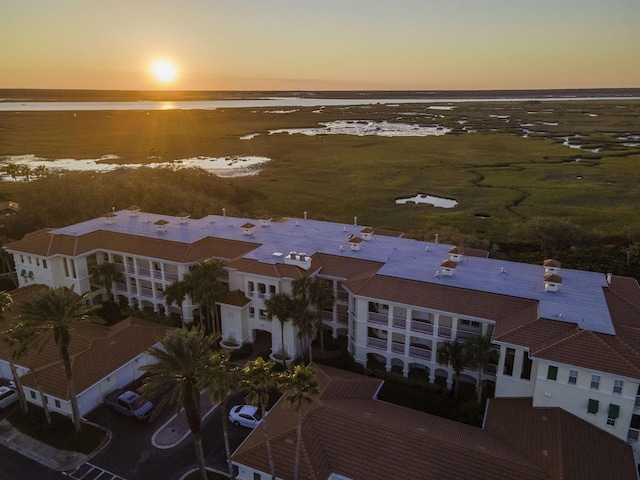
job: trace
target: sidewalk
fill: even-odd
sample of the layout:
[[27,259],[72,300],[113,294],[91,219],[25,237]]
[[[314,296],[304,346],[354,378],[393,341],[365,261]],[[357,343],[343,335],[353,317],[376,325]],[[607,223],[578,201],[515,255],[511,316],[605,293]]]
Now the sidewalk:
[[5,419],[0,422],[0,444],[5,446],[54,470],[61,471],[73,470],[86,462],[91,457],[78,452],[74,452],[59,450],[23,434],[14,428],[8,420]]

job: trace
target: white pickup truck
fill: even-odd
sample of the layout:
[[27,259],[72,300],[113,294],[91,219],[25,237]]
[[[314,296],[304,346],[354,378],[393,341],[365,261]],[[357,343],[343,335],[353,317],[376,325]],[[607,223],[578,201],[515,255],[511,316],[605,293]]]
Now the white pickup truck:
[[104,404],[112,410],[127,416],[133,417],[139,420],[147,419],[151,414],[154,405],[148,401],[144,402],[138,393],[131,391],[127,391],[120,389],[116,389],[108,394],[104,399]]

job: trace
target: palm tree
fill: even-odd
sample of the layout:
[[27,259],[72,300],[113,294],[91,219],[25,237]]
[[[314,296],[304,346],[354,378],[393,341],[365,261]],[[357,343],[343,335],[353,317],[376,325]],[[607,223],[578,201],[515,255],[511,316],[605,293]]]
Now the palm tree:
[[181,319],[184,327],[184,320],[182,314],[182,305],[186,297],[187,293],[187,284],[183,281],[177,281],[164,288],[165,301],[166,301],[168,307],[174,303],[177,305],[181,313]]
[[284,326],[291,316],[293,312],[293,300],[287,293],[278,293],[273,295],[268,299],[265,300],[265,306],[268,319],[271,320],[275,317],[279,320],[281,328],[281,351],[279,352],[282,356],[282,363],[284,368],[286,369],[286,356],[284,338]]
[[110,309],[113,310],[114,300],[113,301],[112,287],[114,282],[124,282],[124,276],[114,263],[107,262],[103,262],[91,268],[90,273],[91,282],[102,287],[104,287],[107,294]]
[[39,393],[47,424],[51,426],[52,422],[48,404],[45,399],[45,395],[38,378],[36,370],[27,354],[32,349],[39,347],[38,343],[41,339],[36,330],[28,328],[24,323],[19,321],[13,323],[7,331],[3,332],[3,341],[12,348],[12,353],[10,363],[13,363],[12,372],[15,376],[16,386],[19,393],[19,397],[24,400],[25,405],[22,411],[27,412],[27,404],[22,387],[14,362],[26,357],[30,373],[33,375],[36,387]]
[[332,284],[327,280],[316,277],[314,277],[309,285],[309,297],[310,301],[316,308],[317,315],[316,322],[316,327],[320,334],[321,353],[324,357],[324,343],[322,311],[323,307],[330,305],[333,307],[335,303],[335,295]]
[[201,394],[200,390],[207,377],[207,366],[212,353],[212,340],[200,327],[189,330],[183,328],[168,331],[160,341],[160,346],[150,348],[146,353],[155,358],[157,362],[142,367],[149,375],[145,380],[143,386],[143,398],[149,398],[159,394],[163,394],[162,404],[167,402],[176,403],[178,412],[184,407],[186,418],[194,439],[194,444],[202,480],[206,480],[207,476],[201,434]]
[[88,307],[87,302],[87,293],[81,296],[76,294],[71,290],[65,287],[51,288],[35,295],[23,303],[20,316],[24,323],[27,331],[31,331],[35,335],[47,335],[43,343],[49,340],[48,334],[52,334],[55,343],[59,350],[59,354],[64,366],[72,409],[72,413],[75,431],[79,431],[81,427],[75,382],[72,371],[71,362],[69,355],[69,346],[71,338],[70,332],[76,326],[85,323],[103,323],[101,318],[89,315],[99,307]]
[[230,368],[228,353],[217,351],[210,356],[207,366],[204,382],[204,386],[208,391],[213,402],[220,405],[223,433],[226,453],[230,478],[235,479],[233,465],[231,459],[231,452],[228,431],[228,417],[226,413],[226,409],[227,401],[230,395],[237,391],[241,382],[241,375],[239,367]]
[[[14,362],[18,360],[19,356],[16,346],[16,340],[9,334],[9,330],[6,331],[1,334],[1,340],[7,347],[11,349],[11,353],[8,359],[9,365],[16,387],[20,403],[21,410],[26,413],[28,410],[28,405],[17,369]],[[13,303],[12,296],[3,290],[0,294],[0,320],[4,320],[5,316],[5,312],[11,310]]]
[[287,404],[296,412],[297,422],[296,448],[295,453],[293,480],[298,480],[298,475],[300,452],[302,437],[302,410],[303,406],[311,404],[315,396],[319,394],[318,384],[315,377],[315,372],[311,366],[296,365],[292,371],[285,373],[283,380]]
[[444,365],[451,365],[454,371],[455,383],[454,398],[458,401],[459,393],[460,374],[468,363],[468,359],[466,350],[464,344],[456,340],[452,342],[446,342],[442,344],[437,353],[437,362]]
[[[223,296],[227,289],[226,285],[217,279],[222,273],[223,263],[215,259],[207,259],[199,262],[185,275],[183,279],[187,288],[187,292],[195,302],[199,304],[206,324],[208,323],[208,328],[213,332],[220,332],[221,328],[217,319],[216,303]],[[214,310],[213,320],[210,316],[212,307]]]
[[303,298],[294,298],[292,301],[292,312],[293,322],[298,328],[298,336],[300,339],[305,341],[308,352],[309,363],[313,361],[312,348],[312,339],[316,328],[315,315],[309,309],[308,302]]
[[465,346],[470,366],[477,369],[477,393],[478,405],[480,406],[482,402],[482,392],[483,394],[482,379],[483,371],[487,364],[489,364],[494,352],[490,337],[486,335],[474,336]]
[[270,441],[267,430],[267,422],[266,409],[269,402],[269,395],[270,391],[278,386],[278,378],[273,370],[275,363],[271,361],[265,361],[261,356],[253,360],[247,362],[241,371],[243,388],[248,391],[245,400],[248,404],[260,407],[262,419],[264,440],[265,441],[272,480],[276,479],[275,470],[275,465],[272,454]]

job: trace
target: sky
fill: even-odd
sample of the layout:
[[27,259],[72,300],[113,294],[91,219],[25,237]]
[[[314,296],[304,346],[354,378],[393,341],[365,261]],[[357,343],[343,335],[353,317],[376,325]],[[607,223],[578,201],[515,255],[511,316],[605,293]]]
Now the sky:
[[[235,90],[418,90],[608,88],[640,87],[640,0],[207,0],[0,0],[0,88]],[[158,58],[172,62],[177,72],[175,80],[162,83],[150,73],[150,64]]]

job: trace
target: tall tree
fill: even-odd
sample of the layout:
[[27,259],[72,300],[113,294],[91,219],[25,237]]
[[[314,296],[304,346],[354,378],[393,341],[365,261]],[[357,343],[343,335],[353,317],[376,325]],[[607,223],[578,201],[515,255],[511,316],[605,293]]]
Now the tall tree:
[[[40,396],[42,406],[47,424],[51,426],[52,422],[50,413],[43,389],[39,381],[37,372],[33,365],[29,352],[39,348],[38,342],[42,340],[36,330],[28,328],[23,322],[17,321],[12,324],[7,331],[3,332],[2,338],[4,342],[12,348],[12,353],[10,361],[14,363],[24,358],[26,359],[29,370],[34,379],[35,384]],[[16,386],[22,394],[21,397],[24,397],[24,392],[18,375],[16,378]],[[12,368],[12,374],[17,375],[15,364]],[[22,408],[25,413],[27,408]],[[24,400],[26,406],[26,398]]]
[[281,331],[281,349],[280,353],[282,357],[282,363],[284,368],[286,369],[286,355],[284,337],[284,331],[285,325],[292,316],[294,307],[293,300],[287,293],[278,293],[265,300],[265,306],[268,319],[271,320],[276,317],[280,323]]
[[[222,273],[223,263],[215,259],[206,259],[199,262],[184,276],[183,280],[186,284],[188,293],[194,301],[200,305],[201,312],[210,331],[219,333],[221,329],[218,318],[216,306],[216,302],[221,299],[227,290],[226,285],[218,280]],[[213,317],[210,315],[213,308]]]
[[315,314],[309,310],[309,305],[305,298],[294,298],[292,301],[292,314],[293,322],[298,328],[298,336],[306,345],[309,362],[313,362],[312,345],[312,339],[317,327]]
[[202,419],[201,404],[201,389],[205,382],[207,377],[208,362],[213,352],[211,336],[205,335],[203,328],[196,328],[189,330],[182,328],[168,331],[160,341],[160,346],[150,348],[146,353],[156,359],[156,362],[142,367],[149,375],[144,381],[143,390],[143,397],[149,398],[159,394],[164,395],[161,404],[168,402],[177,404],[178,413],[183,407],[190,430],[193,435],[196,455],[202,480],[207,480],[207,475],[201,436],[201,423]]
[[[2,332],[1,339],[2,343],[11,350],[8,360],[10,369],[15,383],[20,403],[21,410],[26,413],[28,410],[28,403],[25,396],[20,377],[17,370],[15,363],[20,356],[17,347],[15,338],[8,331]],[[0,320],[5,320],[5,313],[12,309],[13,301],[9,293],[2,291],[0,294]]]
[[438,350],[437,355],[437,362],[444,365],[451,365],[454,371],[455,383],[454,398],[458,401],[459,393],[460,376],[462,371],[468,363],[467,352],[463,343],[456,341],[443,343]]
[[107,262],[103,262],[91,268],[90,275],[91,282],[104,288],[106,292],[110,308],[113,312],[114,301],[112,292],[113,282],[124,282],[124,276],[114,263]]
[[478,405],[480,406],[482,402],[482,398],[483,388],[482,383],[483,369],[490,363],[494,350],[490,338],[486,334],[481,336],[474,336],[470,341],[465,344],[469,366],[477,369],[477,397]]
[[320,334],[321,355],[324,355],[324,331],[322,314],[322,310],[328,306],[333,307],[335,303],[335,295],[332,283],[327,280],[316,277],[313,278],[309,285],[309,300],[316,308],[316,327]]
[[184,281],[177,281],[164,288],[165,301],[166,301],[168,307],[174,303],[177,305],[180,311],[180,316],[183,327],[184,325],[184,318],[182,312],[182,306],[187,294],[188,287]]
[[239,367],[230,367],[229,362],[229,356],[227,352],[216,351],[210,356],[207,367],[203,384],[210,394],[212,401],[220,405],[224,441],[230,478],[235,479],[234,470],[231,458],[231,451],[228,430],[228,416],[226,412],[227,401],[230,395],[239,390],[241,382],[241,373]]
[[248,392],[244,400],[249,404],[260,407],[262,419],[262,426],[272,480],[276,479],[275,470],[275,464],[272,453],[270,441],[267,429],[267,420],[266,409],[268,405],[270,391],[274,389],[278,386],[278,378],[273,369],[275,365],[273,361],[265,361],[261,356],[255,359],[246,363],[242,370],[242,384],[244,389]]
[[292,371],[286,372],[283,376],[283,387],[285,392],[287,404],[295,411],[297,419],[296,438],[296,448],[295,452],[293,480],[297,480],[298,476],[300,453],[302,438],[302,421],[303,407],[312,403],[314,398],[319,394],[318,384],[315,377],[315,371],[311,366],[296,365]]
[[78,325],[85,323],[103,323],[101,319],[91,315],[97,308],[87,306],[87,293],[81,296],[76,294],[71,290],[65,287],[51,288],[35,295],[23,303],[21,310],[20,318],[25,322],[25,328],[32,331],[34,335],[46,335],[43,342],[47,341],[52,337],[59,351],[59,355],[63,363],[68,385],[68,389],[71,403],[74,426],[76,432],[81,429],[80,417],[75,382],[72,371],[71,361],[69,355],[69,346],[71,338],[71,330]]

